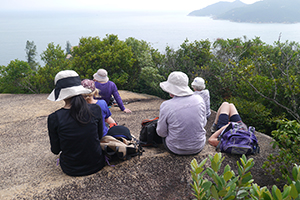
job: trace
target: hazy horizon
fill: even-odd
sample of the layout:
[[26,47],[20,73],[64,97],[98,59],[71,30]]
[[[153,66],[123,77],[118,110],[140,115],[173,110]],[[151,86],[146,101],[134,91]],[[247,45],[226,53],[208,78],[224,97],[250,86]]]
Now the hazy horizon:
[[[31,0],[16,0],[4,1],[2,0],[0,10],[3,11],[39,11],[37,10],[43,11],[47,10],[52,11],[91,11],[95,10],[102,11],[185,11],[189,12],[200,9],[218,2],[221,0],[213,0],[209,1],[205,0],[187,0],[183,1],[163,0],[142,1],[138,0],[116,0],[112,1],[94,0],[53,0],[49,1]],[[248,5],[261,0],[240,0]],[[236,0],[223,0],[227,2],[232,2]]]
[[77,45],[81,37],[96,37],[105,38],[107,33],[117,35],[120,40],[124,40],[129,37],[148,42],[154,48],[163,53],[166,46],[176,49],[187,39],[192,42],[196,40],[203,40],[208,39],[212,42],[219,38],[229,39],[238,38],[245,36],[249,39],[256,37],[261,37],[262,41],[271,44],[278,40],[279,34],[282,33],[282,41],[286,40],[300,42],[300,37],[298,31],[300,27],[298,24],[262,24],[236,23],[224,20],[214,20],[209,17],[190,17],[185,14],[167,14],[164,12],[157,13],[133,12],[94,12],[80,13],[50,12],[48,15],[43,12],[31,12],[27,15],[17,12],[5,15],[2,11],[0,14],[0,41],[1,45],[0,52],[0,65],[6,65],[11,61],[16,59],[25,60],[26,53],[25,52],[26,41],[34,41],[37,48],[37,61],[43,65],[40,61],[40,55],[47,47],[49,43],[60,46],[64,49],[68,40],[72,46]]

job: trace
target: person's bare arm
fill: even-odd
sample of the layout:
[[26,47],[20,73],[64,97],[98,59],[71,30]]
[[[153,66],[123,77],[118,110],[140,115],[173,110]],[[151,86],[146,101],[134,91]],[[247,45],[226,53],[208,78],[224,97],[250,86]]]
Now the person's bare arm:
[[213,134],[212,134],[208,140],[209,144],[216,147],[219,143],[218,137],[222,132],[222,131],[230,124],[226,125],[222,127]]
[[116,123],[114,119],[111,117],[107,117],[109,118],[105,119],[105,122],[109,124],[114,123]]

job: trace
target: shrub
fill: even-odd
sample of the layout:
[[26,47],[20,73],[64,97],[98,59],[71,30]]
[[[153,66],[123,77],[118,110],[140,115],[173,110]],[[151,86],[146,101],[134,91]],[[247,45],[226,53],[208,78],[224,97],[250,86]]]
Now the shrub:
[[267,108],[262,104],[258,102],[249,101],[245,99],[237,97],[233,97],[228,100],[228,101],[232,103],[236,106],[239,113],[242,119],[246,124],[250,126],[250,125],[255,127],[257,131],[264,133],[270,133],[275,127],[276,126],[272,127],[271,112],[271,110]]
[[[273,143],[273,148],[279,147],[279,151],[277,155],[272,154],[268,156],[268,161],[264,162],[263,168],[267,170],[268,173],[274,174],[281,173],[282,179],[289,179],[289,172],[293,163],[299,163],[300,159],[299,160],[300,151],[299,146],[300,142],[300,138],[299,134],[300,130],[300,124],[295,120],[291,121],[283,120],[277,120],[278,125],[277,126],[277,130],[272,131],[272,135],[275,140]],[[280,164],[279,168],[274,164]]]
[[[278,189],[276,185],[273,185],[271,193],[265,186],[261,187],[256,184],[254,184],[250,170],[254,164],[253,158],[247,159],[244,154],[237,163],[238,169],[238,173],[237,177],[228,164],[226,165],[223,173],[219,172],[221,167],[222,162],[224,159],[221,153],[217,153],[213,157],[209,155],[210,162],[210,167],[203,168],[207,160],[207,158],[203,160],[199,165],[195,158],[191,162],[191,172],[193,183],[191,184],[194,196],[199,200],[218,199],[256,199],[269,200],[276,199],[274,200],[289,199],[300,199],[300,166],[295,165],[292,172],[293,181],[289,178],[289,185],[285,185],[282,192]],[[203,177],[206,174],[213,180],[211,181]]]

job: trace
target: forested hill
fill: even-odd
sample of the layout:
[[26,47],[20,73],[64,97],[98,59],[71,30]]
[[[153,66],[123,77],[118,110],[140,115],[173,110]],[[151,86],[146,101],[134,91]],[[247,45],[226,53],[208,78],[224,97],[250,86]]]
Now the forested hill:
[[202,9],[194,11],[188,14],[190,16],[211,16],[216,19],[228,20],[238,22],[261,23],[296,23],[300,22],[300,0],[267,0],[259,1],[255,3],[249,5],[245,4],[238,0],[232,3],[228,2],[219,2]]
[[233,2],[227,2],[221,1],[217,3],[210,5],[202,9],[193,11],[187,15],[191,16],[216,16],[222,13],[224,13],[231,10],[235,8],[244,7],[242,6],[248,5],[238,0],[237,0]]

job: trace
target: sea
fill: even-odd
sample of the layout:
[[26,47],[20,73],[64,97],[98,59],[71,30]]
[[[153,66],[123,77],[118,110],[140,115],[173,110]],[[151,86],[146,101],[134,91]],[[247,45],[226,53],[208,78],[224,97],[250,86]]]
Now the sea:
[[46,50],[49,43],[56,45],[60,45],[64,50],[68,41],[73,46],[77,46],[81,37],[94,37],[105,38],[107,34],[112,34],[117,35],[119,39],[124,41],[130,37],[148,42],[150,46],[164,53],[167,46],[177,50],[186,39],[191,42],[208,39],[209,41],[213,42],[219,38],[228,39],[248,37],[246,39],[252,39],[258,36],[264,43],[272,45],[280,38],[280,42],[291,41],[300,42],[300,24],[280,24],[274,23],[268,24],[246,23],[240,23],[223,20],[214,20],[209,17],[194,17],[190,16],[185,12],[145,12],[109,11],[77,12],[39,11],[24,12],[20,11],[0,11],[0,65],[6,66],[13,60],[17,59],[26,61],[26,54],[25,49],[27,41],[34,42],[37,48],[37,53],[36,60],[42,67],[44,64],[40,57],[41,53]]

